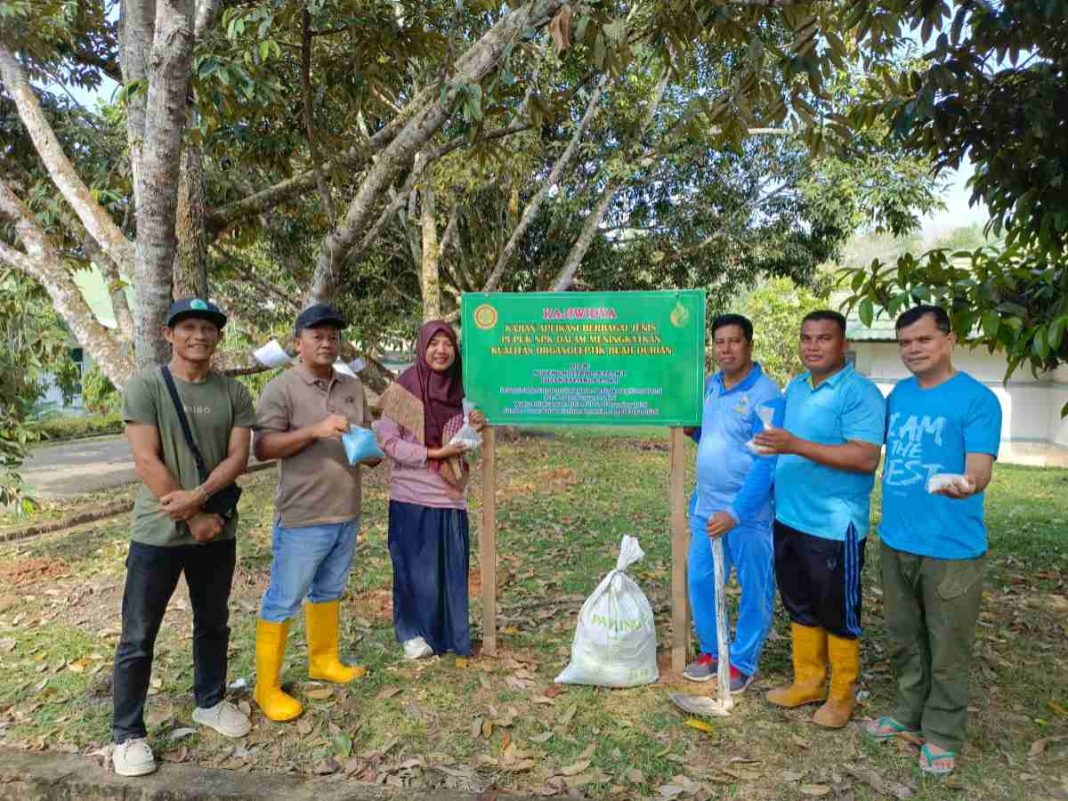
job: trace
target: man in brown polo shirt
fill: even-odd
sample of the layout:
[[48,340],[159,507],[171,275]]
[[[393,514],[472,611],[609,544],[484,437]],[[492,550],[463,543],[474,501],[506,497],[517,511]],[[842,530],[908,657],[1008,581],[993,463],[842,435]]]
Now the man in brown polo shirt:
[[279,473],[269,587],[263,597],[257,626],[255,699],[267,717],[276,721],[292,720],[303,712],[301,704],[281,689],[280,672],[290,621],[305,600],[310,678],[343,683],[362,677],[364,668],[343,664],[338,657],[338,607],[354,557],[361,502],[360,468],[349,464],[340,438],[353,423],[368,427],[372,419],[361,382],[332,369],[340,351],[341,333],[347,323],[338,311],[320,303],[304,310],[296,320],[295,335],[300,364],[275,377],[264,389],[258,405],[255,452],[259,460],[278,459]]

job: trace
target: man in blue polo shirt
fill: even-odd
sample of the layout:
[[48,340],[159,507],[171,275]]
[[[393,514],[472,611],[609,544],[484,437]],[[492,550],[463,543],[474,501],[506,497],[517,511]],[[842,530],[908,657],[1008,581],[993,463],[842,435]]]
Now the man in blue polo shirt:
[[[778,706],[794,707],[826,700],[812,720],[828,729],[845,727],[855,707],[855,684],[859,674],[859,647],[861,604],[861,573],[864,563],[864,547],[869,524],[869,501],[884,436],[885,402],[877,387],[847,364],[848,343],[843,315],[823,309],[809,313],[803,320],[800,337],[800,358],[807,370],[786,387],[784,425],[758,434],[755,443],[780,455],[775,470],[775,572],[781,598],[792,622],[793,683],[768,692],[767,699]],[[830,693],[824,687],[829,662]]]
[[737,693],[746,689],[757,669],[760,654],[773,622],[775,584],[773,562],[771,489],[775,457],[755,455],[745,444],[764,427],[760,416],[766,408],[781,421],[782,402],[779,388],[752,360],[753,323],[741,315],[728,314],[717,317],[712,324],[714,356],[721,370],[706,381],[701,428],[692,434],[697,442],[697,488],[690,508],[691,540],[688,559],[689,596],[701,653],[684,671],[684,678],[698,682],[715,678],[718,658],[714,563],[711,540],[724,536],[724,575],[729,579],[732,565],[736,570],[742,594],[734,641],[730,647],[731,690]]
[[936,306],[918,306],[903,313],[895,323],[901,358],[913,376],[898,383],[888,399],[887,452],[883,473],[883,514],[880,526],[882,581],[886,626],[891,645],[891,664],[898,681],[898,699],[892,714],[871,722],[866,730],[875,740],[888,740],[904,732],[924,739],[918,764],[924,772],[943,775],[952,771],[965,734],[973,636],[979,613],[987,540],[983,516],[983,491],[990,482],[1000,440],[1001,410],[994,392],[951,364],[955,340],[947,313]]

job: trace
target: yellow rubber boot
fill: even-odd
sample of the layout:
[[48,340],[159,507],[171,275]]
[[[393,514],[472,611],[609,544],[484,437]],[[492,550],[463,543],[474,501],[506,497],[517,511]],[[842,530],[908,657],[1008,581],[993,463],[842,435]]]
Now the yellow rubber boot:
[[347,666],[339,660],[338,652],[339,631],[339,601],[321,603],[306,603],[305,607],[309,662],[309,678],[337,683],[348,683],[365,675],[366,671],[362,666]]
[[807,704],[823,701],[826,696],[825,682],[827,670],[827,634],[823,629],[793,623],[791,627],[794,677],[792,684],[773,689],[765,695],[768,702],[781,707],[792,708]]
[[300,703],[281,689],[280,676],[281,668],[290,622],[277,623],[259,619],[257,623],[256,636],[256,682],[254,690],[254,698],[266,717],[277,722],[292,720],[300,715],[303,709]]
[[849,722],[855,707],[855,688],[859,673],[860,664],[859,655],[859,639],[845,639],[828,634],[828,652],[831,672],[830,683],[830,692],[826,702],[813,716],[813,722],[827,728],[842,728]]

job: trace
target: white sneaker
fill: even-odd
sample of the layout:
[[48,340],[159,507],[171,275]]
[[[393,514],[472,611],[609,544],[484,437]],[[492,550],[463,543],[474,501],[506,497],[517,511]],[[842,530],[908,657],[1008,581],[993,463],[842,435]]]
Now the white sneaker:
[[112,760],[115,772],[119,775],[132,777],[146,775],[155,771],[157,766],[151,749],[144,738],[134,738],[115,746],[112,755]]
[[236,738],[245,736],[251,729],[250,719],[228,701],[223,700],[211,708],[206,709],[197,707],[194,711],[192,717],[195,722],[208,727],[227,737]]
[[406,659],[414,660],[430,656],[434,653],[432,649],[423,637],[419,636],[408,640],[403,643],[403,648]]

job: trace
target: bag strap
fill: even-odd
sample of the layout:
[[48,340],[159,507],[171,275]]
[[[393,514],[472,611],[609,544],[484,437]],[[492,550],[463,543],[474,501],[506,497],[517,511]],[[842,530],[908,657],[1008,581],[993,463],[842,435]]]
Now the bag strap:
[[171,372],[168,365],[161,365],[160,371],[176,412],[186,443],[193,455],[201,483],[208,478],[208,473],[201,453],[194,440],[192,431]]

